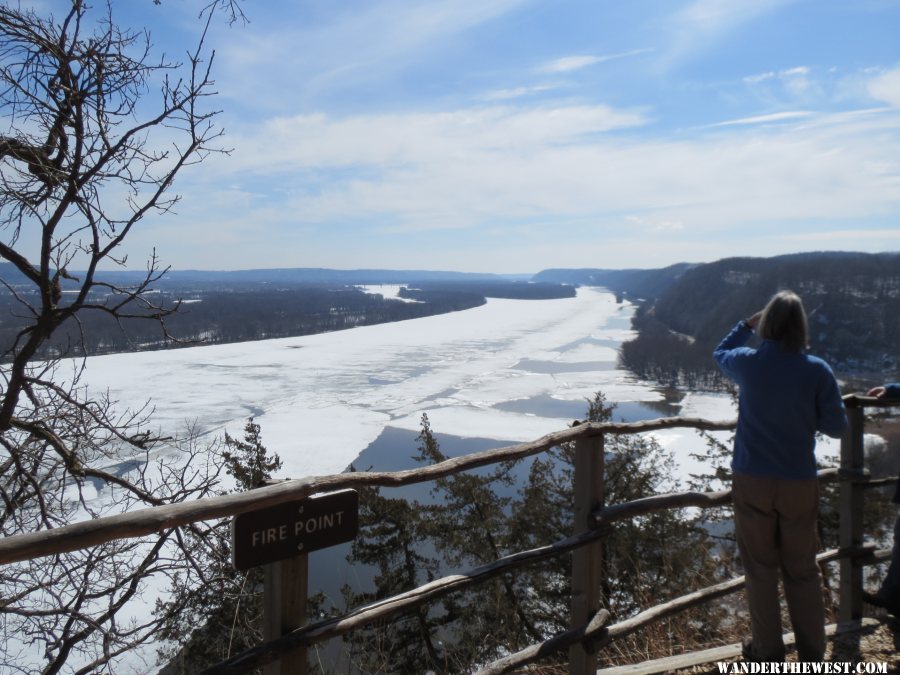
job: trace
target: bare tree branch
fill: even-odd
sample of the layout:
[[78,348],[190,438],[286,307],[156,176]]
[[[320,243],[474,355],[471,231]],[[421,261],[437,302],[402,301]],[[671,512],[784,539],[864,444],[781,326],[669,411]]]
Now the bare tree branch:
[[[189,470],[184,466],[205,450],[188,439],[173,457],[154,454],[165,439],[149,430],[148,409],[118,412],[107,394],[91,394],[80,382],[84,366],[60,360],[69,353],[86,354],[85,312],[103,314],[122,326],[133,320],[157,322],[167,340],[166,318],[178,309],[178,303],[162,304],[150,291],[165,272],[154,252],[139,280],[125,284],[100,270],[125,263],[123,245],[146,215],[168,213],[180,198],[170,190],[177,174],[220,149],[211,71],[215,53],[206,46],[206,34],[214,15],[233,22],[243,16],[238,0],[215,0],[203,8],[201,36],[181,64],[154,57],[147,32],[122,28],[114,19],[111,1],[91,7],[81,0],[69,0],[59,19],[10,3],[0,6],[0,258],[0,292],[8,293],[22,323],[0,348],[0,537],[57,529],[79,519],[108,515],[139,506],[161,506],[216,493],[219,469],[205,459]],[[139,593],[147,578],[160,575],[170,578],[191,565],[191,552],[176,556],[170,551],[186,544],[166,529],[141,542],[116,543],[50,557],[41,563],[23,562],[0,568],[0,612],[13,639],[0,653],[0,666],[47,673],[99,669],[112,658],[146,641],[158,627],[161,617],[132,624],[122,618],[123,610]]]

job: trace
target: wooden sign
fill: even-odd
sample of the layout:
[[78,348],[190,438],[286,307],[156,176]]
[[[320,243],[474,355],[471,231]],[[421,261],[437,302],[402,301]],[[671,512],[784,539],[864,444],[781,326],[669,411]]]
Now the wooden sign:
[[354,490],[344,490],[313,496],[306,499],[278,505],[236,516],[232,523],[233,566],[238,570],[243,570],[325,548],[354,539],[358,531],[358,493]]

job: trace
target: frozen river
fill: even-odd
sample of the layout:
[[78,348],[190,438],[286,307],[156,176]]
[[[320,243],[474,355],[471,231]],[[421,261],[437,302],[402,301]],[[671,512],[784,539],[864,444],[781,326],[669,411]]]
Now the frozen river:
[[[182,430],[189,421],[206,433],[240,437],[246,418],[252,415],[261,426],[264,445],[282,457],[285,477],[341,472],[390,430],[417,432],[422,413],[427,413],[435,432],[443,436],[496,440],[495,445],[535,439],[585,415],[586,402],[598,389],[619,406],[618,415],[631,420],[685,413],[723,420],[734,416],[730,400],[719,396],[688,395],[679,405],[668,404],[659,390],[616,368],[617,349],[631,334],[632,305],[616,303],[612,293],[583,287],[574,298],[551,300],[489,300],[485,306],[449,314],[303,337],[89,358],[85,378],[93,390],[106,390],[121,406],[138,407],[150,401],[155,408],[154,423],[170,434]],[[689,439],[683,433],[666,432],[659,439],[674,448]]]

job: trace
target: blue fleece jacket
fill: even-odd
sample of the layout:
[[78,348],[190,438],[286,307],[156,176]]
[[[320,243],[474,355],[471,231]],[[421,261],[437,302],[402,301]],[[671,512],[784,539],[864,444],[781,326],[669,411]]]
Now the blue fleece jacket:
[[815,449],[815,433],[819,431],[839,438],[848,422],[836,380],[829,366],[823,360],[807,354],[787,351],[776,341],[764,339],[757,350],[744,346],[754,333],[745,322],[741,322],[724,338],[714,351],[714,357],[722,371],[740,386],[738,423],[735,437],[732,470],[743,473],[787,479],[805,479],[816,477]]

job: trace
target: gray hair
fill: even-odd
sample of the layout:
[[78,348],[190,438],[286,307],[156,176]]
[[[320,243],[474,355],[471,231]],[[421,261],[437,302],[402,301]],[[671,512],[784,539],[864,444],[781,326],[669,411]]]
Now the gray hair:
[[782,291],[773,296],[763,311],[758,328],[758,334],[761,338],[778,341],[787,351],[800,352],[808,346],[809,331],[807,317],[800,297],[791,291]]

